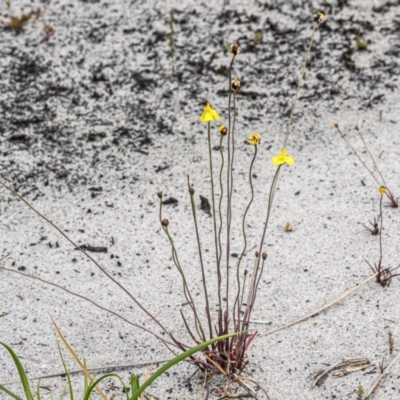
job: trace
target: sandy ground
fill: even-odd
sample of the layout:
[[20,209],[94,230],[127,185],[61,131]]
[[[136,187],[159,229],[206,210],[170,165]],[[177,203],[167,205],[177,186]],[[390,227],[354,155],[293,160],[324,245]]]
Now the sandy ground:
[[[372,274],[367,262],[374,264],[379,260],[379,237],[370,235],[362,226],[379,213],[377,185],[331,126],[336,120],[360,152],[363,148],[353,127],[358,124],[393,193],[400,194],[399,97],[398,91],[400,3],[381,1],[333,1],[324,5],[313,1],[221,1],[214,5],[189,1],[64,1],[53,1],[41,19],[30,23],[20,32],[4,29],[1,36],[0,125],[0,176],[79,244],[108,248],[106,253],[90,253],[176,335],[188,340],[178,311],[185,310],[180,279],[171,259],[169,246],[158,222],[158,190],[179,203],[163,207],[194,293],[201,293],[201,279],[185,176],[189,173],[197,194],[210,198],[206,127],[198,121],[207,100],[218,110],[224,123],[227,116],[226,68],[230,59],[222,47],[237,40],[243,49],[233,69],[244,85],[239,93],[234,194],[233,254],[242,251],[241,218],[250,195],[247,173],[254,149],[245,142],[250,133],[257,132],[263,137],[254,169],[256,196],[247,220],[250,250],[243,262],[249,267],[263,227],[270,184],[275,168],[270,161],[281,149],[297,79],[311,31],[311,15],[323,6],[329,19],[318,29],[287,148],[297,163],[282,170],[265,244],[269,262],[260,284],[253,320],[260,336],[249,349],[250,364],[245,374],[259,381],[274,400],[299,399],[355,399],[358,385],[368,390],[378,376],[377,363],[389,364],[400,351],[400,279],[383,288],[372,281],[349,297],[315,317],[271,335],[261,335],[318,309],[357,285]],[[169,358],[170,354],[156,338],[61,290],[0,269],[0,316],[0,340],[13,346],[31,377],[62,372],[51,315],[75,350],[91,367],[121,365]],[[3,188],[0,192],[0,257],[2,266],[46,279],[88,297],[156,333],[161,333],[130,299],[58,233]],[[162,399],[198,399],[201,393],[201,375],[186,381],[196,370],[190,364],[180,364],[156,382],[149,392]],[[383,207],[383,264],[391,268],[399,265],[399,210]],[[329,376],[323,384],[312,389],[312,374],[343,359],[366,356],[373,367],[341,377]],[[217,299],[211,217],[198,211],[211,299]],[[395,363],[375,399],[400,399],[400,362]],[[5,384],[19,378],[9,355],[0,350],[0,383]],[[43,399],[60,394],[66,384],[65,377],[41,379]],[[175,59],[171,59],[168,41],[170,12],[175,11]],[[147,366],[116,369],[127,382],[130,373],[144,374]],[[121,384],[106,382],[107,393],[122,399]],[[54,26],[54,35],[46,43],[43,27],[45,22]],[[369,43],[367,51],[357,51],[356,34]],[[223,385],[223,379],[212,382],[212,399]],[[84,378],[76,374],[73,384],[80,394]],[[389,355],[388,332],[393,332],[394,351]],[[10,15],[2,3],[2,22],[7,22]],[[219,144],[216,124],[213,128],[213,147]],[[69,369],[78,369],[73,360],[65,355]],[[254,43],[256,29],[262,32],[261,43]],[[290,233],[283,231],[287,221],[294,227]],[[10,388],[21,394],[19,384],[8,384]],[[219,151],[213,151],[214,163],[219,164]],[[11,4],[18,13],[20,2]]]

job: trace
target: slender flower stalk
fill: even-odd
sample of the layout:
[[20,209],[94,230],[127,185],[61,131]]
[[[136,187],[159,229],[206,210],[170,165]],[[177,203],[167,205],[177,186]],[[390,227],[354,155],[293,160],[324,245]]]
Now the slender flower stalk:
[[183,290],[186,300],[190,306],[194,315],[195,319],[196,329],[204,342],[206,339],[205,333],[198,315],[198,313],[189,288],[187,282],[185,274],[181,266],[176,248],[173,240],[170,234],[168,229],[169,221],[166,219],[162,219],[162,193],[158,194],[160,200],[159,211],[159,218],[163,229],[166,235],[171,246],[172,252],[172,257],[175,265],[182,278]]
[[314,15],[314,19],[312,31],[310,40],[308,48],[306,53],[297,87],[295,98],[291,111],[286,131],[286,136],[284,141],[283,148],[285,148],[291,131],[291,126],[300,91],[302,86],[307,65],[308,59],[310,54],[314,39],[316,30],[321,23],[325,21],[326,17],[323,12],[319,12]]
[[363,135],[360,130],[358,126],[356,126],[355,129],[360,137],[367,152],[369,156],[373,163],[376,170],[380,176],[385,187],[387,188],[387,185],[385,180],[383,176],[378,167],[374,157],[373,156],[366,143]]
[[[230,177],[232,172],[231,163],[231,147],[232,125],[231,113],[232,93],[231,87],[232,71],[232,67],[240,48],[238,45],[232,45],[230,49],[232,56],[228,71],[228,79],[229,83],[228,94],[228,120],[227,155],[227,197],[226,220],[226,269],[228,273],[226,278],[229,283],[229,271],[230,249],[230,233],[231,207],[230,187],[231,181]],[[219,313],[219,334],[222,331],[227,331],[228,321],[228,308],[224,306],[225,310],[224,312],[221,306]],[[223,343],[218,343],[218,346],[222,347]]]
[[[194,197],[195,190],[190,186],[189,174],[187,177],[188,188],[191,202],[193,219],[195,225],[196,239],[198,246],[198,250],[201,269],[203,286],[204,293],[206,305],[206,313],[208,322],[209,330],[209,339],[213,338],[211,318],[209,302],[205,272],[201,245],[199,232],[196,215],[196,209]],[[215,217],[215,211],[213,207],[214,219],[214,224],[215,232],[216,234]]]
[[340,129],[338,123],[334,122],[333,126],[338,132],[347,145],[362,164],[371,176],[378,186],[381,186],[386,188],[385,194],[389,200],[388,204],[394,208],[399,208],[399,198],[396,198],[387,186],[386,182],[382,174],[379,169],[375,160],[367,145],[363,136],[360,130],[357,126],[355,128],[358,133],[369,156],[372,161],[375,168],[381,179],[381,181],[377,178],[372,169],[369,168],[366,163],[361,157],[357,151]]
[[[240,279],[240,265],[244,255],[247,249],[247,238],[245,226],[246,217],[254,198],[254,188],[252,182],[252,172],[254,163],[257,156],[258,144],[260,143],[261,139],[258,134],[255,133],[250,136],[248,140],[250,144],[254,145],[254,154],[250,165],[249,172],[249,181],[251,193],[251,197],[249,202],[245,210],[242,221],[242,229],[244,244],[243,249],[239,258],[236,272],[238,289],[237,287],[237,295],[235,301],[234,310],[238,310],[233,312],[234,319],[236,314],[238,323],[240,324],[240,311],[241,307],[238,303],[241,290]],[[234,321],[234,325],[236,328],[236,321]]]
[[212,205],[213,229],[214,227],[214,237],[215,251],[217,267],[217,272],[220,268],[219,263],[220,258],[219,256],[219,252],[217,232],[217,216],[215,210],[215,193],[214,189],[213,168],[212,156],[211,133],[211,122],[208,122],[208,132],[207,136],[208,140],[209,160],[210,179],[211,183]]
[[387,187],[382,186],[378,189],[380,196],[380,200],[379,207],[380,211],[378,219],[380,220],[380,226],[378,236],[379,234],[379,254],[380,254],[378,263],[373,266],[368,262],[367,262],[372,270],[376,275],[376,282],[383,286],[389,285],[393,277],[400,276],[400,273],[392,273],[399,269],[400,265],[394,268],[388,267],[383,267],[382,263],[383,257],[382,235],[383,227],[383,214],[382,209],[383,197],[387,192]]
[[225,135],[226,137],[228,130],[223,124],[219,129],[220,134],[221,133],[219,149],[220,149],[221,163],[219,176],[220,194],[219,205],[218,210],[219,216],[219,220],[220,226],[219,224],[218,241],[219,251],[218,256],[219,256],[217,264],[218,296],[218,301],[219,307],[218,311],[219,315],[218,316],[218,320],[220,320],[222,311],[221,284],[222,285],[221,269],[222,245],[221,238],[223,221],[222,214],[222,204],[224,191],[223,188],[223,172],[224,166],[223,143],[223,139]]

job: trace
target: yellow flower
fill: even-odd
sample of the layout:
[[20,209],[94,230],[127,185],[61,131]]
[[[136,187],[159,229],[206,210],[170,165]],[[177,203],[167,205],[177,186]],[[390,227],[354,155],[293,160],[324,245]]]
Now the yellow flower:
[[378,189],[378,190],[381,195],[382,195],[386,194],[387,190],[386,187],[382,186]]
[[292,156],[288,156],[285,148],[283,148],[278,156],[273,157],[272,161],[275,166],[278,166],[284,164],[292,165],[294,164],[294,160]]
[[253,133],[248,139],[249,143],[255,146],[256,146],[260,143],[261,139],[260,135],[256,134],[258,133]]
[[203,114],[200,117],[200,121],[203,122],[210,122],[214,120],[220,120],[220,118],[217,112],[213,109],[211,107],[209,103],[206,104]]

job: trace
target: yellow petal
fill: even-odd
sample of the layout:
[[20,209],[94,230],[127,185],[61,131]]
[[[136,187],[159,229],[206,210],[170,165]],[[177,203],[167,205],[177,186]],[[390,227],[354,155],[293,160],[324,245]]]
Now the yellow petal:
[[209,122],[213,120],[213,119],[209,112],[207,111],[203,111],[205,112],[201,115],[200,120],[202,122]]
[[249,143],[255,146],[259,144],[261,140],[260,135],[256,134],[258,133],[253,133],[248,139]]
[[294,158],[291,156],[286,156],[285,158],[285,162],[289,165],[294,165]]
[[211,107],[209,103],[207,103],[204,109],[204,111],[203,113],[200,117],[200,121],[203,122],[207,123],[212,121],[215,120],[220,120],[220,118],[217,112],[213,109]]
[[216,120],[220,120],[220,117],[216,111],[217,110],[211,109],[211,114],[212,118]]
[[282,164],[283,164],[282,158],[279,154],[278,156],[274,156],[272,159],[272,161],[273,165],[278,166]]

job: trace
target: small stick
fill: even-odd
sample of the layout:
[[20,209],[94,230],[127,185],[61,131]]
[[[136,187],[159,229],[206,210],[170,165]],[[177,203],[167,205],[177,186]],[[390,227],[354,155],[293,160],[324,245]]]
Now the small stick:
[[392,361],[381,375],[377,379],[365,398],[365,400],[370,400],[375,393],[382,384],[387,377],[389,372],[389,371],[400,357],[400,351],[395,358]]
[[303,317],[285,325],[275,329],[271,330],[259,335],[259,337],[266,336],[271,334],[282,330],[294,325],[314,316],[327,309],[335,304],[339,302],[354,292],[376,277],[378,273],[376,272],[361,283],[357,286],[344,294],[337,299],[332,302],[313,312]]

